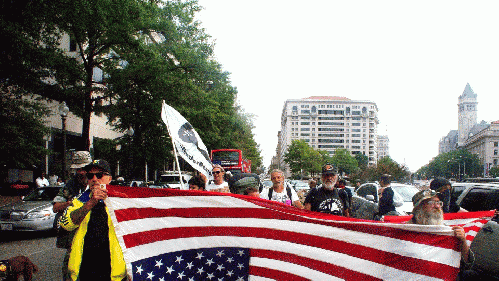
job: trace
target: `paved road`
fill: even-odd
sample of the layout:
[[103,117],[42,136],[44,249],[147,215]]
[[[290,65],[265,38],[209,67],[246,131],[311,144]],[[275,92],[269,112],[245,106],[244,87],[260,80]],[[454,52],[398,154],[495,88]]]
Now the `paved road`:
[[13,256],[24,255],[31,259],[39,268],[39,272],[35,275],[33,280],[38,281],[57,281],[62,280],[61,267],[65,252],[65,249],[60,249],[55,246],[55,241],[56,239],[53,233],[48,232],[34,233],[19,232],[7,233],[0,232],[0,260],[6,259]]

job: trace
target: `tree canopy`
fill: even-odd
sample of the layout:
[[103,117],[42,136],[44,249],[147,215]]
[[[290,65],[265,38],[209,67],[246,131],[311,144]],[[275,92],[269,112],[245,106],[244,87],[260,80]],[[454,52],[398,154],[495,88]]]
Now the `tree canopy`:
[[[172,159],[171,152],[172,147],[160,114],[162,101],[177,109],[196,129],[208,149],[225,148],[241,149],[246,157],[252,160],[253,169],[262,165],[260,150],[252,132],[252,114],[246,113],[237,102],[237,89],[231,85],[230,76],[214,58],[213,43],[210,37],[195,19],[195,15],[201,8],[196,0],[184,1],[177,0],[162,2],[156,1],[122,0],[117,1],[101,0],[90,1],[82,0],[64,1],[2,1],[0,38],[5,40],[0,55],[2,88],[15,87],[25,94],[35,94],[40,97],[60,101],[66,101],[71,111],[83,119],[81,149],[89,149],[90,114],[106,114],[114,128],[124,134],[130,127],[135,131],[133,136],[124,135],[119,141],[105,145],[111,147],[121,143],[121,160],[135,159],[134,166],[146,163],[153,168],[161,169]],[[70,46],[58,46],[64,36],[70,36]]]

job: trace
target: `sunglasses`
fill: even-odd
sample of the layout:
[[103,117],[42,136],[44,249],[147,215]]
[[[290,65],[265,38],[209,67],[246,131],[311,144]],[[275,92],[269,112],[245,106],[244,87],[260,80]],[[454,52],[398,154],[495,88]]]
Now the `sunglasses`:
[[88,180],[93,179],[94,175],[95,177],[96,175],[97,179],[103,179],[101,178],[105,175],[110,175],[107,173],[101,173],[103,172],[95,173],[88,173],[87,171],[86,176]]
[[218,174],[222,173],[222,171],[214,171],[213,174]]

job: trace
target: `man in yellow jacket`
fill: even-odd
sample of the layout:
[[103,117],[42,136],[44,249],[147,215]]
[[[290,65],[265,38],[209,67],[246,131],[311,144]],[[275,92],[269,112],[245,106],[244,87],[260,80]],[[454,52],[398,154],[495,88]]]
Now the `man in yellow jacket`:
[[65,229],[70,231],[77,229],[72,242],[68,268],[68,272],[69,276],[65,276],[66,280],[79,281],[118,281],[127,280],[125,264],[122,251],[117,239],[113,225],[104,201],[107,197],[107,190],[105,187],[112,180],[109,163],[104,160],[95,160],[85,167],[86,173],[88,180],[88,188],[77,198],[73,199],[72,204],[65,212],[60,222],[61,226]]

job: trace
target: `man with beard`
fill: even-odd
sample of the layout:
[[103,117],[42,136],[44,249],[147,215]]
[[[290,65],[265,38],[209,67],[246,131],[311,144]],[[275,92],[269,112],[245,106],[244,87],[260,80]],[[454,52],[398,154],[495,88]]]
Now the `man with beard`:
[[[443,212],[442,208],[443,202],[439,198],[437,193],[432,190],[422,190],[415,194],[412,199],[414,207],[413,210],[413,216],[411,220],[407,222],[411,224],[430,225],[444,225]],[[462,260],[466,263],[473,259],[470,254],[470,250],[466,240],[466,234],[463,228],[459,226],[453,226],[452,229],[455,237],[459,239],[460,243]]]
[[338,177],[337,172],[334,166],[330,164],[325,164],[322,169],[322,185],[318,186],[317,188],[311,189],[304,202],[305,204],[304,209],[319,212],[348,217],[350,216],[349,211],[350,206],[347,194],[344,189],[340,189],[335,187]]

